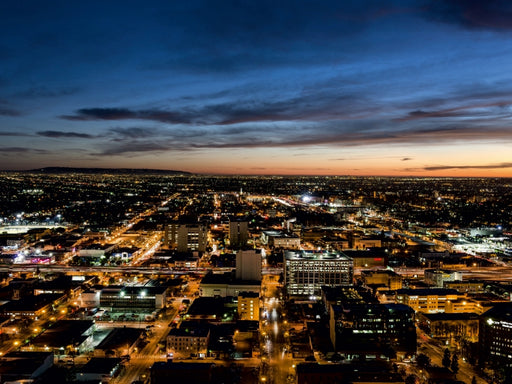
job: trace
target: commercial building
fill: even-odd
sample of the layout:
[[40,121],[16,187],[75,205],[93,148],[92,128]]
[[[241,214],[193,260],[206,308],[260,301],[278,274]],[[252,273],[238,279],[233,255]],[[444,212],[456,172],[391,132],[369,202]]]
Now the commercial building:
[[392,357],[395,353],[402,356],[411,355],[416,352],[416,332],[414,320],[414,312],[410,307],[400,304],[346,304],[344,305],[332,305],[330,313],[330,337],[336,351],[344,355],[348,359],[355,356],[381,356]]
[[105,310],[114,311],[151,312],[157,309],[161,309],[165,307],[168,287],[128,286],[111,286],[96,290],[90,290],[82,293],[79,298],[78,302],[80,307],[91,308],[98,307]]
[[205,357],[207,352],[210,334],[209,328],[205,326],[206,327],[194,327],[193,329],[183,328],[172,329],[169,333],[167,339],[167,354],[169,358],[181,357],[185,357],[187,358],[194,354],[197,357]]
[[426,269],[424,272],[424,278],[426,283],[433,286],[438,287],[443,289],[445,282],[456,282],[454,281],[461,282],[462,280],[462,273],[458,271],[449,270],[433,269]]
[[480,318],[479,349],[480,347],[480,365],[486,364],[497,368],[508,367],[512,367],[512,303],[499,303],[491,309],[484,313]]
[[457,291],[453,289],[437,288],[433,288],[431,289],[401,289],[397,291],[396,298],[396,302],[407,305],[414,309],[417,312],[432,313],[445,312],[448,301],[455,301],[461,298],[466,298],[466,294],[461,294]]
[[242,247],[246,245],[249,237],[248,226],[248,221],[245,219],[230,219],[229,226],[229,240],[231,247]]
[[270,230],[268,231],[263,231],[261,236],[261,240],[263,244],[271,248],[295,249],[299,249],[301,244],[300,237],[295,234],[288,234],[281,231]]
[[335,253],[319,253],[300,251],[286,251],[285,256],[284,270],[287,294],[291,296],[312,296],[321,297],[321,286],[345,286],[353,284],[353,260],[341,252]]
[[195,251],[204,252],[206,251],[207,239],[208,230],[206,225],[202,224],[183,224],[179,226],[177,232],[177,250],[180,252]]
[[387,270],[365,270],[361,271],[361,277],[365,285],[377,289],[382,288],[390,290],[397,290],[402,288],[403,284],[403,280],[402,276],[398,274],[391,270],[385,269]]
[[236,257],[236,279],[243,280],[261,281],[262,258],[260,250],[242,250],[237,252]]
[[240,320],[252,320],[259,321],[259,294],[255,292],[241,292],[238,296],[238,314]]
[[207,273],[201,281],[199,291],[201,296],[206,297],[226,297],[230,296],[237,297],[242,292],[253,292],[259,294],[261,287],[261,280],[246,280],[236,279],[234,273],[229,272],[222,274]]

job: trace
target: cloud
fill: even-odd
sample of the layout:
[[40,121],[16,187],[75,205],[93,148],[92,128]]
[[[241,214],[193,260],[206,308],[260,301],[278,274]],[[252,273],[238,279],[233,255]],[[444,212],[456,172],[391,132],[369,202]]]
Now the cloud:
[[442,1],[429,1],[423,9],[423,16],[430,20],[458,25],[470,29],[484,29],[500,31],[507,31],[512,29],[512,3],[507,0],[444,0]]
[[447,170],[454,169],[495,169],[512,168],[512,163],[505,162],[497,164],[477,165],[447,165],[427,166],[421,169],[429,171]]
[[77,132],[73,132],[55,131],[50,130],[48,131],[41,131],[37,132],[37,135],[50,138],[81,138],[90,139],[98,137],[96,136],[84,133]]
[[462,117],[469,118],[497,117],[504,113],[507,115],[511,115],[510,111],[504,109],[512,104],[512,101],[502,101],[496,101],[485,103],[475,103],[433,111],[416,110],[408,113],[407,116],[395,119],[395,121],[410,121],[429,118],[458,118]]
[[67,120],[83,121],[94,120],[134,120],[132,119],[154,121],[173,124],[190,123],[192,122],[191,117],[178,112],[158,110],[131,110],[127,108],[84,108],[76,111],[75,115],[65,115],[60,117]]
[[15,117],[22,116],[22,113],[19,111],[15,109],[3,107],[0,107],[0,116],[6,116]]
[[20,132],[10,132],[0,131],[0,136],[5,136],[22,137],[31,136],[31,135],[26,133]]
[[51,153],[51,151],[32,148],[22,147],[5,147],[1,148],[0,146],[0,154],[26,153],[39,154],[47,154]]

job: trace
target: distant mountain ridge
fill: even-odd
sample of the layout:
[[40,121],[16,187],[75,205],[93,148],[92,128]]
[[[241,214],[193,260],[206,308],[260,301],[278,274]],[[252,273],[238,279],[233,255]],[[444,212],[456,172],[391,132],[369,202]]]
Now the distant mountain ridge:
[[35,169],[24,171],[22,172],[33,173],[64,174],[69,173],[98,174],[151,174],[168,175],[191,174],[190,172],[175,170],[142,169],[120,168],[84,168],[62,167],[45,167],[43,168]]

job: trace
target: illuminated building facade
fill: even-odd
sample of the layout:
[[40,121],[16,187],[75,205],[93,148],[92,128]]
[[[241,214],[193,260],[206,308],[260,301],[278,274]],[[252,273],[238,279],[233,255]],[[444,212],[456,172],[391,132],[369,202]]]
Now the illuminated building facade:
[[353,284],[353,260],[341,252],[335,253],[318,253],[299,251],[289,251],[285,253],[285,261],[284,265],[285,273],[285,284],[288,295],[293,296],[313,296],[320,297],[322,285],[331,287],[340,286],[347,286]]
[[259,321],[259,294],[254,292],[241,292],[238,296],[238,314],[240,320],[250,320]]
[[461,282],[462,280],[462,272],[450,270],[430,269],[425,269],[424,274],[425,282],[430,285],[441,288],[444,287],[445,282],[452,282],[456,281]]
[[177,234],[177,249],[179,252],[194,251],[205,252],[206,248],[207,240],[207,226],[202,224],[197,225],[187,224],[183,224],[178,227]]
[[512,367],[512,303],[499,303],[491,309],[484,313],[480,318],[479,349],[480,347],[480,365],[487,364],[496,367]]
[[433,289],[401,289],[397,291],[396,300],[397,303],[408,305],[417,312],[432,313],[445,312],[448,301],[455,301],[461,298],[466,298],[466,294],[461,294],[457,291],[453,289],[435,288]]

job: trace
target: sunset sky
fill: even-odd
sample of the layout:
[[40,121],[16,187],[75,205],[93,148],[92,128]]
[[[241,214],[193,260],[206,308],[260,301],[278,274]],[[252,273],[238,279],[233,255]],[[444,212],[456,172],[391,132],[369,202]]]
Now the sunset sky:
[[148,168],[219,174],[389,175],[448,176],[512,176],[512,2],[507,0],[383,1],[218,0],[154,1],[43,1],[0,1],[0,170],[19,170],[50,166]]

